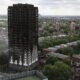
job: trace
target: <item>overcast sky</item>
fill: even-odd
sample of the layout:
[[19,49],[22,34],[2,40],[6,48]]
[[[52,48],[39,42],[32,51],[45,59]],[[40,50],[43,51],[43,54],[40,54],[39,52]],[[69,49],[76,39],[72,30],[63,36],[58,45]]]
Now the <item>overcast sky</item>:
[[24,3],[35,4],[33,5],[38,6],[39,10],[39,14],[44,15],[80,15],[80,0],[0,0],[0,14],[7,14],[7,10],[8,6],[12,5],[14,3]]

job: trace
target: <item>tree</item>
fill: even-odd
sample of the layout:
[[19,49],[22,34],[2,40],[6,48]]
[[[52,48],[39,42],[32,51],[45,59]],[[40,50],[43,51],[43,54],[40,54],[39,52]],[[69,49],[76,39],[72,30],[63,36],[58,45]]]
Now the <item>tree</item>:
[[3,51],[0,55],[0,65],[8,64],[9,60],[9,56],[5,53]]
[[73,53],[73,48],[69,47],[66,48],[66,47],[62,48],[61,48],[56,51],[56,52],[66,55],[70,55],[70,57]]
[[0,65],[3,65],[8,63],[9,59],[8,53],[6,52],[8,48],[8,46],[4,40],[2,40],[4,41],[0,40]]
[[43,73],[47,76],[49,80],[68,80],[70,77],[70,73],[71,75],[70,71],[70,67],[66,64],[60,61],[57,61],[57,63],[56,61],[54,65],[49,65],[51,64],[45,65],[45,66],[43,70]]
[[58,62],[58,58],[51,56],[49,56],[46,62],[46,64],[52,64],[53,65],[57,60]]

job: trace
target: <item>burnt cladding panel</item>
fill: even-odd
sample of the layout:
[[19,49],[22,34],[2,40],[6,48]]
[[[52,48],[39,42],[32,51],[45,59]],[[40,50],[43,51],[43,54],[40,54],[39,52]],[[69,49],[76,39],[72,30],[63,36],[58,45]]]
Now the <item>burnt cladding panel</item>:
[[33,43],[36,44],[37,38],[37,31],[38,21],[37,23],[38,19],[38,15],[37,17],[38,13],[37,11],[39,10],[37,8],[32,6],[33,5],[27,5],[29,6],[25,5],[24,6],[22,5],[13,5],[13,7],[9,7],[8,10],[8,21],[9,27],[8,25],[9,35],[9,43],[12,44],[13,44],[18,47],[25,47],[23,48],[27,47],[31,47]]
[[[36,45],[37,47],[38,41],[38,9],[39,8],[35,7],[33,13],[33,35],[34,45]],[[35,19],[35,17],[36,17],[36,18]]]
[[[33,51],[34,45],[37,47],[38,37],[38,27],[37,29],[38,25],[38,8],[33,6],[34,5],[21,4],[17,4],[15,5],[14,5],[8,8],[8,33],[9,43],[9,47],[13,47],[11,48],[16,47],[22,49],[23,53],[24,54],[24,52],[27,48],[27,52],[28,54],[29,50],[35,52]],[[22,60],[23,58],[23,56],[25,55],[22,55]]]
[[13,14],[13,9],[14,8],[10,7],[8,9],[8,35],[9,41],[8,39],[9,43],[8,41],[9,45],[9,47],[12,47],[13,43],[12,34],[13,28],[12,30],[13,24],[13,16],[12,18]]

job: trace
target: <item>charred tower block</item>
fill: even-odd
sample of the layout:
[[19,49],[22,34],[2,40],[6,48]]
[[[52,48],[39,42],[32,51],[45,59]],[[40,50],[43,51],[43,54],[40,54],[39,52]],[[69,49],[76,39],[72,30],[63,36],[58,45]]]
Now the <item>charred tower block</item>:
[[8,9],[8,32],[9,46],[10,52],[9,50],[10,56],[10,63],[13,64],[22,65],[26,66],[30,65],[34,63],[38,60],[37,48],[38,42],[38,8],[33,6],[34,5],[26,4],[14,4],[13,6],[9,6]]

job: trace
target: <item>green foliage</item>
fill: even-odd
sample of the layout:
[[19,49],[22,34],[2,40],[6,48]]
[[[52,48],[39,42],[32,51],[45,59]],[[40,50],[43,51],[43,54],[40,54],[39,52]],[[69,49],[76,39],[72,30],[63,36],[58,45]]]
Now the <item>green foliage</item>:
[[74,54],[80,54],[80,43],[76,43],[78,44],[76,46],[72,46]]
[[58,58],[50,56],[49,56],[46,62],[46,64],[52,64],[53,65],[57,60],[58,62]]
[[47,76],[49,80],[54,80],[52,76],[55,76],[51,73],[55,73],[53,71],[53,65],[49,64],[45,66],[43,70],[43,73]]
[[0,65],[8,64],[9,60],[9,56],[3,52],[0,54]]
[[63,61],[63,59],[52,56],[48,56],[46,63],[47,64],[55,65],[53,64],[57,61],[61,61],[68,65],[72,64],[71,63],[70,61],[65,59]]
[[64,22],[61,26],[61,30],[62,28],[64,32],[64,34],[68,34],[69,32],[69,26],[68,25],[70,24],[65,24]]
[[[77,27],[79,28],[80,24],[80,20],[76,19],[75,20],[69,19],[62,19],[58,21],[55,20],[55,19],[51,17],[52,18],[45,17],[47,18],[43,18],[43,17],[39,19],[39,24],[40,26],[38,27],[42,28],[42,31],[47,31],[48,34],[49,32],[48,36],[52,35],[54,34],[52,33],[56,34],[56,29],[55,31],[56,23],[57,22],[59,23],[60,30],[61,32],[61,28],[63,30],[64,34],[68,34],[70,31],[70,26],[71,22],[75,22],[76,26],[76,27],[75,29],[78,34],[79,34],[79,29],[77,29]],[[45,33],[41,33],[41,31],[39,35],[42,36],[40,37],[44,36],[43,34]],[[47,35],[46,33],[45,35],[46,37]],[[51,29],[52,27],[52,31]]]
[[7,22],[5,21],[0,21],[0,27],[7,27]]
[[52,37],[48,39],[46,38],[42,41],[39,43],[39,48],[41,49],[45,48],[52,47],[56,45],[63,44],[74,41],[79,40],[80,40],[80,35],[76,36],[71,36],[73,37],[69,36],[64,37],[60,38],[52,38]]
[[71,61],[69,60],[65,60],[67,59],[63,60],[60,61],[62,61],[66,64],[70,66],[71,65]]
[[56,52],[59,53],[66,55],[68,55],[72,56],[74,54],[80,54],[80,43],[77,43],[77,45],[69,47],[63,48],[58,49]]
[[3,52],[8,49],[8,46],[5,41],[0,40],[0,65],[8,64],[9,59],[8,54],[8,53]]
[[0,40],[0,53],[8,48],[8,46],[5,41]]
[[51,65],[49,64],[44,67],[43,72],[48,78],[50,80],[68,80],[70,77],[70,67],[66,64],[60,61],[57,61],[57,63],[56,61],[54,65]]
[[39,43],[39,47],[40,49],[45,48],[47,48],[49,46],[53,46],[51,39],[49,39],[49,40],[45,38],[42,42]]
[[56,51],[58,53],[60,53],[66,55],[72,55],[73,53],[73,48],[67,47],[68,48],[65,47],[63,48],[61,48]]

